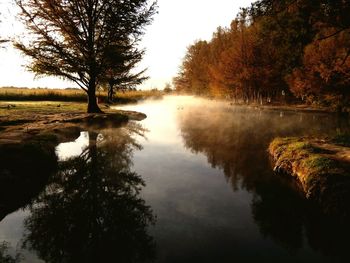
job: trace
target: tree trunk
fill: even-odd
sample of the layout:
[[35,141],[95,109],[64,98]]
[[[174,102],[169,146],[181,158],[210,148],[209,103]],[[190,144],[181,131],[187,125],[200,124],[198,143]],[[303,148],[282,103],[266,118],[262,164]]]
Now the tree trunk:
[[96,94],[96,84],[94,80],[92,80],[94,79],[90,80],[88,92],[88,107],[87,112],[90,113],[103,113],[103,112],[99,107],[97,103]]
[[113,103],[113,102],[114,88],[113,90],[114,86],[113,88],[114,85],[110,83],[109,85],[108,92],[108,103]]

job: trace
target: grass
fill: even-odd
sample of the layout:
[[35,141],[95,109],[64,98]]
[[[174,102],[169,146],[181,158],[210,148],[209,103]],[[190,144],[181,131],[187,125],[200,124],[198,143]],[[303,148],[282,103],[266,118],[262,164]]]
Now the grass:
[[303,158],[311,153],[316,152],[316,149],[308,142],[303,140],[303,139],[292,137],[288,137],[286,138],[277,138],[272,141],[269,147],[269,152],[274,154],[275,157],[279,159],[279,158],[288,159],[298,159]]
[[67,101],[82,102],[86,102],[86,95],[83,90],[75,89],[39,89],[17,88],[0,88],[0,100],[3,101]]
[[[68,114],[75,113],[86,113],[87,109],[87,104],[78,102],[63,102],[41,101],[34,101],[22,102],[24,101],[16,102],[2,102],[0,101],[0,126],[15,125],[21,124],[22,118],[27,119],[26,116],[39,116],[41,115],[66,113]],[[114,113],[118,111],[104,104],[100,104],[100,108],[106,113]],[[12,117],[10,119],[6,118],[1,119],[1,117]]]
[[337,170],[337,163],[333,160],[331,159],[318,154],[311,154],[310,156],[302,161],[302,166],[305,170],[306,168],[310,174],[328,174],[332,173]]
[[288,138],[277,138],[270,143],[269,150],[270,154],[272,155],[275,161],[275,171],[289,174],[295,176],[300,181],[307,196],[318,196],[317,189],[328,189],[330,186],[325,178],[348,178],[349,172],[343,168],[345,168],[344,164],[337,159],[334,154],[326,149],[321,149],[315,146],[312,138],[299,138],[292,137]]
[[349,142],[349,136],[343,134],[327,140],[323,140],[324,146],[320,140],[309,138],[277,138],[270,144],[269,149],[270,153],[273,157],[275,162],[275,171],[291,175],[298,179],[307,198],[314,201],[319,204],[321,208],[326,214],[339,216],[349,218],[350,214],[349,208],[350,196],[350,169],[348,160],[338,153],[344,153],[348,150],[341,148],[348,148],[335,146],[335,142],[344,145]]
[[14,101],[16,102],[8,101],[4,102],[0,101],[0,116],[6,116],[10,114],[13,115],[25,113],[63,113],[68,112],[66,113],[73,112],[86,112],[87,104],[78,102],[63,102],[41,101],[29,101],[25,102],[21,101]]
[[289,138],[277,138],[273,140],[269,147],[269,151],[274,157],[276,161],[276,165],[280,165],[284,162],[292,163],[292,167],[296,168],[304,173],[309,174],[317,174],[330,173],[334,171],[337,167],[337,163],[328,155],[326,151],[318,148],[312,145],[312,140],[307,138],[287,137]]
[[[86,94],[83,90],[77,89],[36,89],[22,88],[4,87],[0,89],[0,101],[49,101],[72,102],[86,102],[87,98]],[[126,103],[140,100],[148,98],[159,98],[164,94],[160,91],[154,90],[148,91],[132,91],[118,92],[115,97],[116,102],[122,103]],[[98,96],[101,102],[105,102],[108,94],[104,91],[98,91],[96,95]]]

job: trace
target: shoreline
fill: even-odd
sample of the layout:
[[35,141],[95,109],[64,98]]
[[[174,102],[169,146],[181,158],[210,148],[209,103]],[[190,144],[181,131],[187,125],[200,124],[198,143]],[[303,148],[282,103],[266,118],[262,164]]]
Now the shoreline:
[[56,153],[56,146],[61,143],[73,141],[77,139],[82,131],[85,131],[97,133],[102,130],[110,128],[117,128],[127,124],[130,120],[139,121],[144,119],[148,116],[142,113],[131,111],[111,110],[104,114],[90,114],[78,112],[60,112],[56,111],[42,112],[14,110],[10,114],[0,117],[0,189],[2,193],[3,204],[0,207],[0,221],[6,216],[27,204],[43,190],[50,176],[57,172],[59,163]]
[[331,114],[338,114],[346,116],[349,116],[350,111],[342,112],[338,112],[333,109],[325,107],[317,107],[304,104],[269,104],[271,105],[265,104],[264,105],[258,104],[237,104],[230,102],[226,100],[218,100],[220,101],[227,102],[231,106],[236,106],[247,107],[253,109],[257,109],[275,111],[297,112],[306,113],[310,113]]
[[269,151],[274,163],[274,173],[281,175],[292,176],[298,181],[306,198],[318,204],[326,214],[339,215],[349,217],[350,213],[348,206],[350,202],[350,146],[340,145],[329,139],[321,139],[306,137],[288,137],[286,138],[277,138],[272,141],[269,147]]
[[293,106],[289,105],[247,105],[247,107],[260,109],[264,110],[277,111],[294,112],[307,113],[311,113],[330,114],[338,114],[337,112],[330,110],[332,109],[311,107],[306,105],[297,105]]
[[264,104],[256,103],[249,103],[249,104],[238,102],[240,103],[236,103],[230,100],[222,98],[218,98],[201,96],[188,94],[173,94],[173,96],[190,96],[198,98],[206,99],[211,101],[215,101],[219,102],[226,103],[230,106],[247,107],[253,109],[271,110],[276,111],[300,112],[311,113],[337,114],[346,116],[350,116],[350,109],[348,106],[344,112],[339,112],[335,109],[330,107],[315,106],[304,104],[291,104],[285,103],[287,104],[277,103]]
[[116,110],[110,110],[103,114],[91,114],[79,112],[65,112],[53,111],[43,112],[25,111],[19,110],[21,111],[12,111],[11,114],[5,115],[0,115],[0,145],[11,144],[19,144],[31,141],[39,142],[41,141],[57,143],[64,142],[68,140],[73,140],[79,137],[81,131],[95,131],[100,129],[120,127],[128,122],[133,120],[140,121],[148,117],[144,114],[139,112]]

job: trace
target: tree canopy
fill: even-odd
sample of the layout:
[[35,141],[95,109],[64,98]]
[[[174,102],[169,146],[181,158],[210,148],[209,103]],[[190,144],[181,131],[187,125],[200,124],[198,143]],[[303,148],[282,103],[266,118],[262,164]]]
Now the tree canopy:
[[[143,53],[137,50],[137,46],[144,32],[144,27],[150,23],[157,7],[156,2],[151,2],[147,0],[128,1],[118,0],[73,0],[69,1],[61,0],[15,0],[21,10],[21,17],[30,33],[29,38],[15,42],[16,47],[32,59],[29,69],[38,75],[57,76],[74,82],[88,94],[88,112],[101,112],[97,104],[95,92],[97,84],[102,81],[111,69],[108,65],[118,68],[116,62],[123,67],[122,74],[116,74],[120,79],[135,64],[128,61],[130,54],[135,54],[138,59]],[[120,60],[111,60],[111,57],[124,58]],[[124,61],[128,62],[126,67]],[[131,61],[135,60],[134,56]]]
[[133,88],[149,78],[144,75],[146,70],[137,71],[133,70],[135,67],[141,60],[144,54],[144,50],[135,49],[132,45],[127,44],[123,46],[112,46],[108,51],[107,60],[104,65],[106,69],[104,74],[101,77],[101,83],[105,86],[107,86],[108,94],[108,101],[113,103],[113,96],[115,92],[115,89],[120,90],[125,90]]
[[321,104],[342,110],[349,105],[350,59],[350,21],[349,17],[350,7],[349,1],[338,0],[334,1],[324,0],[311,1],[303,0],[262,0],[254,2],[249,8],[243,8],[228,28],[218,28],[210,41],[198,41],[189,47],[178,74],[174,79],[174,85],[178,91],[210,96],[227,97],[245,103],[254,101],[260,103],[269,103],[273,101],[293,101],[303,100],[304,102]]

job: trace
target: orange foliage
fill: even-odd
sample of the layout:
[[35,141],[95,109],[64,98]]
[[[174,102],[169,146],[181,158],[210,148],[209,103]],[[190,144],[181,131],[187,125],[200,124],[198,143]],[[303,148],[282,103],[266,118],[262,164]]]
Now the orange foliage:
[[[294,70],[292,74],[288,76],[287,80],[293,93],[298,97],[304,98],[305,97],[312,96],[321,98],[323,96],[333,94],[345,103],[350,93],[350,36],[348,32],[343,32],[335,36],[322,40],[315,40],[305,48],[303,63],[303,68]],[[334,30],[329,30],[330,35]]]
[[210,41],[199,41],[189,47],[178,76],[174,80],[174,85],[177,90],[185,90],[196,94],[237,99],[246,102],[269,102],[273,99],[285,102],[294,101],[298,98],[307,99],[313,102],[320,102],[325,101],[331,106],[338,106],[342,107],[350,104],[350,26],[343,10],[348,10],[350,5],[341,0],[333,1],[309,1],[305,0],[295,1],[275,1],[261,0],[252,5],[251,10],[243,8],[229,28],[218,28]]

